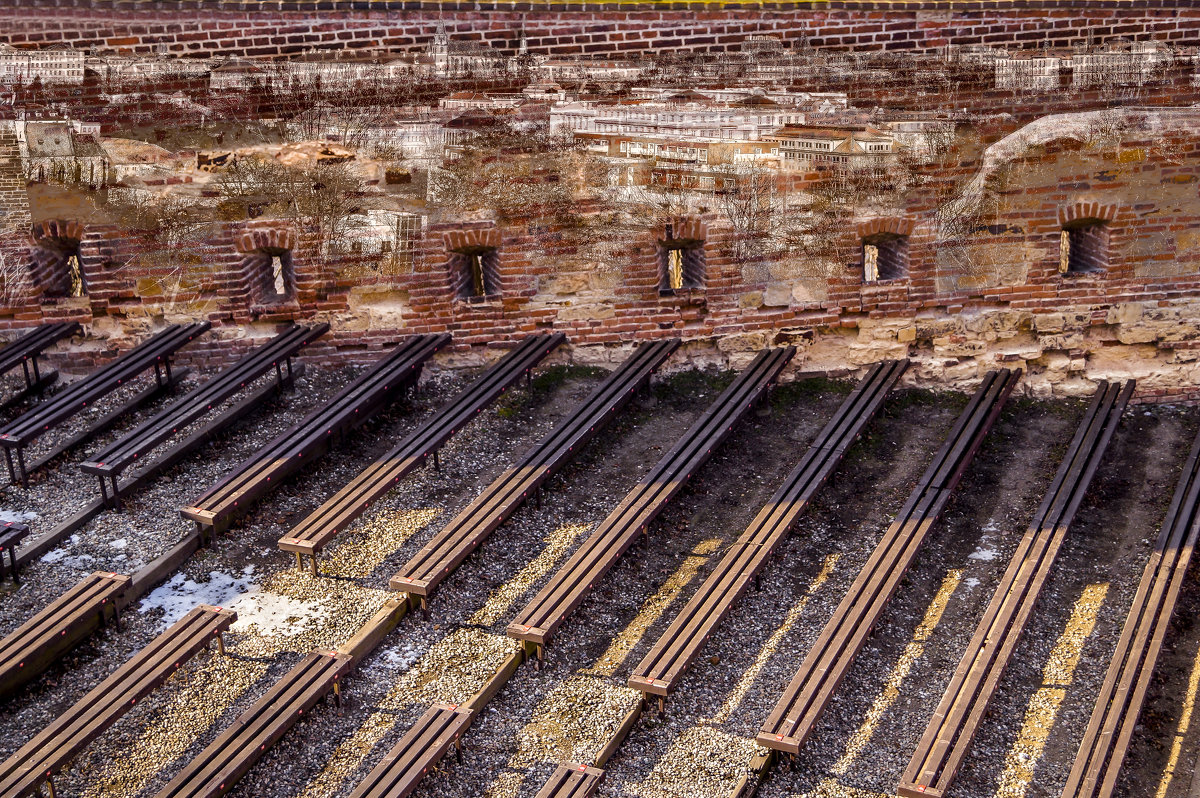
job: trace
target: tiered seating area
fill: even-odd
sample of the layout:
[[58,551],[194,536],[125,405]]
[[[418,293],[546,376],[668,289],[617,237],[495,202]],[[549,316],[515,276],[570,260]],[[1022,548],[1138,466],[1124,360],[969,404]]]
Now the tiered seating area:
[[[209,329],[208,321],[186,325],[171,325],[141,344],[27,411],[0,430],[0,443],[5,449],[5,456],[12,481],[27,484],[29,474],[36,471],[58,456],[91,438],[163,391],[171,389],[186,374],[186,370],[171,371],[170,357],[179,349]],[[155,384],[134,397],[130,401],[99,419],[57,446],[33,463],[26,464],[24,454],[27,447],[45,433],[59,426],[150,368],[155,371]]]
[[758,734],[757,743],[772,749],[798,754],[886,606],[1017,382],[1020,373],[1001,369],[988,374],[906,502],[817,639]]
[[1124,386],[1101,384],[1033,521],[1029,526],[989,604],[932,719],[906,769],[897,793],[901,796],[944,796],[968,751],[1002,675],[1032,612],[1071,524],[1121,418],[1134,387],[1132,380]]
[[566,420],[507,470],[447,525],[390,580],[393,589],[420,596],[422,601],[525,501],[539,490],[541,485],[565,465],[622,410],[640,388],[648,383],[650,376],[680,344],[677,338],[644,344],[606,379]]
[[794,354],[794,347],[763,351],[718,398],[680,440],[634,488],[508,626],[508,634],[535,647],[539,656],[554,632],[579,605],[628,548],[729,435],[735,423],[761,398]]
[[298,567],[304,554],[310,555],[314,574],[317,570],[316,559],[320,550],[373,503],[389,491],[400,479],[427,462],[452,435],[472,420],[517,381],[530,373],[531,369],[566,339],[562,334],[534,334],[526,337],[511,351],[389,452],[382,456],[313,512],[279,542],[280,549],[296,553]]
[[251,509],[256,502],[276,488],[290,475],[322,456],[339,439],[365,422],[417,382],[423,364],[449,341],[448,335],[424,335],[411,337],[399,345],[322,406],[266,445],[211,487],[190,506],[180,510],[184,517],[195,522],[202,535],[210,536],[224,531],[233,520]]

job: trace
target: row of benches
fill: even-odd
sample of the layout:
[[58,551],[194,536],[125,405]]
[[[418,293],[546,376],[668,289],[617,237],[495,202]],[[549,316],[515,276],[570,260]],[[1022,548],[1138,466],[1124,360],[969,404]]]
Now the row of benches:
[[802,747],[871,632],[993,423],[1017,381],[1019,373],[1005,369],[988,373],[899,513],[845,595],[757,735],[757,742],[767,748],[795,754]]
[[1017,548],[937,708],[905,770],[897,790],[899,796],[942,798],[947,792],[981,724],[991,698],[1028,621],[1076,513],[1097,470],[1135,386],[1133,380],[1124,384],[1100,384],[1043,500]]
[[653,646],[628,679],[628,686],[661,699],[670,694],[712,633],[769,559],[822,485],[827,480],[861,432],[882,407],[885,398],[907,367],[908,360],[878,362],[843,403],[813,442],[801,460]]
[[0,794],[8,798],[20,798],[38,793],[43,784],[49,784],[53,796],[53,776],[85,747],[160,685],[185,663],[216,639],[223,652],[220,635],[236,620],[236,613],[202,604],[188,613],[105,679],[0,765]]
[[545,645],[558,628],[648,526],[730,433],[735,423],[763,396],[795,353],[793,346],[761,352],[754,360],[717,399],[676,444],[627,495],[508,626],[507,633],[535,649],[540,660]]
[[1129,748],[1159,655],[1162,650],[1200,532],[1200,439],[1199,435],[1193,444],[1150,558],[1146,565],[1072,767],[1061,794],[1062,798],[1110,798],[1116,790],[1118,775]]
[[59,322],[40,325],[31,329],[4,347],[0,354],[0,374],[5,374],[21,366],[26,387],[0,402],[0,410],[7,410],[32,395],[39,394],[57,380],[58,372],[53,370],[43,373],[39,365],[39,358],[45,350],[60,340],[79,334],[82,328],[77,322]]
[[296,555],[298,568],[305,554],[311,558],[314,575],[317,571],[317,557],[322,548],[330,543],[338,533],[364,513],[369,506],[388,492],[404,477],[433,457],[436,465],[437,450],[451,437],[523,377],[527,377],[536,365],[566,340],[565,334],[529,334],[499,361],[391,450],[380,457],[303,520],[278,542],[279,547]]
[[[173,389],[186,374],[186,369],[171,370],[171,355],[210,328],[208,321],[186,325],[171,325],[117,358],[36,405],[0,429],[0,446],[3,446],[11,480],[15,483],[27,484],[29,475],[60,455],[81,444],[118,421],[125,415],[165,391]],[[93,420],[82,430],[54,447],[33,463],[25,463],[25,450],[38,438],[67,421],[151,368],[155,374],[154,384],[136,394],[128,402],[98,419]]]

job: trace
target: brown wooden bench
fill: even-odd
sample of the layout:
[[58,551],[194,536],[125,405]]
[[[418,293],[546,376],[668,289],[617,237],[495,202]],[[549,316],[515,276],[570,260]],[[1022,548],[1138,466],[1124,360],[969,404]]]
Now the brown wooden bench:
[[603,780],[605,772],[603,769],[572,763],[559,765],[549,779],[538,792],[536,798],[592,798],[598,790]]
[[5,555],[9,557],[10,565],[9,570],[15,584],[20,582],[19,578],[17,552],[17,546],[28,537],[30,529],[28,525],[22,522],[8,521],[0,525],[0,578],[2,578],[5,570]]
[[891,598],[1018,380],[1019,372],[1004,370],[989,372],[904,505],[819,636],[757,735],[758,744],[795,755],[806,741]]
[[540,660],[543,648],[555,631],[578,606],[665,506],[682,490],[686,482],[710,457],[731,432],[735,423],[764,395],[794,354],[794,347],[763,351],[730,385],[676,444],[627,495],[507,628],[507,634],[534,647]]
[[365,422],[416,384],[424,364],[434,353],[449,343],[449,335],[417,335],[405,340],[335,395],[320,408],[261,448],[211,487],[191,505],[180,510],[182,516],[195,522],[203,537],[223,532],[232,521],[252,509],[256,502],[279,486],[287,477],[324,455],[334,443]]
[[186,766],[157,794],[158,798],[209,798],[226,793],[301,717],[332,692],[340,701],[340,681],[352,666],[351,656],[332,651],[318,651],[308,654]]
[[38,794],[43,784],[49,784],[53,796],[52,777],[89,744],[103,733],[214,639],[221,645],[220,635],[236,620],[236,613],[201,604],[161,634],[23,746],[0,766],[0,794],[8,798]]
[[[305,346],[323,335],[329,328],[328,323],[309,326],[294,325],[252,351],[121,438],[95,453],[80,465],[81,470],[98,476],[101,495],[106,504],[118,504],[120,492],[117,479],[127,469],[135,465],[144,466],[148,455],[183,429],[198,421],[260,377],[273,370],[276,378],[273,390],[254,392],[259,401],[293,383],[292,359]],[[191,435],[189,439],[194,449],[220,431],[217,424],[224,420],[233,421],[226,416],[219,416],[204,428],[202,435]],[[177,448],[173,454],[176,459],[184,455]],[[251,409],[242,406],[243,413]],[[111,482],[111,492],[105,481]]]
[[1193,445],[1150,558],[1145,568],[1070,772],[1061,794],[1062,798],[1108,798],[1115,793],[1119,774],[1130,745],[1153,676],[1155,665],[1169,633],[1172,616],[1179,599],[1200,532],[1200,439],[1198,435]]
[[808,449],[804,457],[758,514],[735,544],[729,550],[629,677],[627,686],[659,697],[661,710],[663,697],[669,695],[716,628],[755,578],[816,493],[834,471],[854,441],[877,414],[889,392],[907,368],[908,360],[891,360],[876,364],[842,404]]
[[0,641],[0,697],[7,696],[36,677],[63,655],[111,620],[116,620],[122,598],[130,586],[130,577],[107,572],[94,572],[52,602],[17,629]]
[[435,767],[450,749],[461,750],[461,736],[474,717],[474,711],[458,705],[433,704],[353,791],[349,798],[406,798],[414,791],[428,771]]
[[[172,371],[170,359],[175,352],[209,329],[209,321],[186,325],[171,325],[137,346],[35,406],[0,429],[0,446],[4,446],[6,461],[12,481],[27,484],[29,474],[41,468],[58,456],[81,444],[118,421],[125,415],[165,391],[173,389],[186,373],[184,369]],[[25,461],[25,449],[41,436],[72,418],[149,369],[154,369],[155,383],[110,413],[90,423],[81,431],[55,446],[36,461],[27,465]]]
[[0,410],[6,410],[32,395],[42,392],[57,380],[58,372],[54,370],[43,372],[39,366],[39,356],[49,347],[58,341],[79,334],[82,328],[77,322],[60,322],[39,325],[5,346],[0,352],[0,375],[21,366],[26,387],[0,402]]
[[1050,487],[1015,552],[937,708],[905,770],[897,790],[898,795],[913,798],[945,796],[983,720],[991,698],[1031,615],[1041,590],[1049,576],[1064,539],[1120,420],[1135,386],[1132,380],[1123,386],[1101,382]]
[[422,601],[530,497],[536,495],[542,484],[565,465],[628,404],[638,389],[647,384],[651,375],[681,343],[677,338],[642,345],[603,381],[567,419],[507,470],[424,546],[389,582],[393,589],[420,596]]
[[436,465],[437,451],[446,441],[521,378],[527,377],[535,366],[567,338],[561,334],[534,334],[526,337],[513,349],[389,452],[380,457],[279,540],[279,547],[296,555],[298,568],[302,565],[302,555],[311,557],[313,573],[317,573],[317,557],[322,548],[330,543],[339,532],[364,513],[370,505],[391,490],[398,481],[433,457]]

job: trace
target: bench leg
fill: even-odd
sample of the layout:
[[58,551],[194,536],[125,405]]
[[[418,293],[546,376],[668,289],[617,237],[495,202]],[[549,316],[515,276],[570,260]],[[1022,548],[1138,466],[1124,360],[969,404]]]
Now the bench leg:
[[5,455],[11,482],[16,485],[17,481],[14,463],[12,456],[11,449],[5,447]]
[[56,792],[51,778],[47,777],[46,782],[49,798],[56,798]]
[[302,556],[300,552],[294,552],[296,560],[296,566],[297,570],[302,570],[303,566]]
[[433,451],[433,459],[435,471],[440,472],[440,463],[439,454],[437,450]]
[[216,637],[218,648],[218,654],[222,656],[226,655],[223,639],[223,635],[217,632]]
[[658,696],[658,713],[660,717],[665,716],[665,696]]
[[17,461],[20,473],[20,480],[23,487],[28,488],[28,474],[24,458],[24,452],[23,447],[17,447]]
[[11,562],[11,571],[13,582],[18,585],[20,584],[20,580],[18,570],[18,566],[16,548],[15,546],[9,548],[9,554]]
[[31,376],[28,360],[23,360],[22,363],[23,374],[27,389],[32,390],[34,383]]
[[316,549],[310,555],[311,567],[311,571],[313,576],[315,577],[319,576],[318,565],[317,558],[318,560]]

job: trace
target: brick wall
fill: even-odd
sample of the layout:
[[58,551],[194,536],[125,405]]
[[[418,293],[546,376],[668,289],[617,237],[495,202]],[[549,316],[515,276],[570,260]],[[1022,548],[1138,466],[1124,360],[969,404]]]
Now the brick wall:
[[386,47],[396,50],[424,48],[442,20],[453,38],[475,40],[496,48],[515,50],[522,27],[531,52],[615,55],[673,49],[718,51],[738,48],[749,34],[777,34],[789,39],[802,35],[817,48],[923,51],[954,44],[1011,44],[1068,46],[1080,43],[1091,33],[1099,43],[1110,37],[1154,38],[1183,45],[1200,40],[1200,7],[1166,0],[1093,0],[1083,3],[1072,0],[992,0],[877,3],[857,0],[808,0],[718,3],[654,2],[611,4],[588,2],[541,3],[527,2],[431,2],[427,0],[372,0],[369,12],[359,0],[266,0],[259,2],[196,0],[60,0],[52,5],[36,0],[11,0],[0,13],[0,37],[14,45],[58,44],[151,52],[160,44],[175,54],[240,53],[257,56],[280,56],[323,44],[347,48]]

